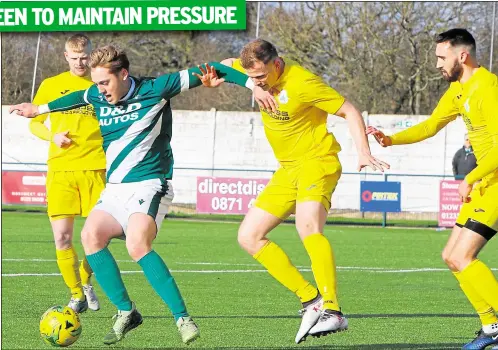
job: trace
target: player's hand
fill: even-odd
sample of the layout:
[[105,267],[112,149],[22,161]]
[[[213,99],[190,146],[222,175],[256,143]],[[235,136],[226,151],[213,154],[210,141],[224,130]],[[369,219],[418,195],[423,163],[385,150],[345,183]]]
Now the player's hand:
[[254,98],[255,100],[258,104],[260,108],[263,108],[267,110],[271,110],[272,112],[276,112],[278,109],[278,105],[271,91],[266,91],[262,88],[258,86],[255,86],[253,90]]
[[215,69],[215,68],[206,63],[204,68],[201,64],[198,67],[202,73],[200,74],[193,72],[192,75],[193,75],[200,79],[203,85],[207,87],[211,87],[211,88],[220,86],[224,81],[225,83],[225,79],[221,78],[219,78]]
[[366,167],[370,167],[373,171],[379,170],[384,173],[384,170],[390,169],[390,165],[372,156],[372,155],[368,153],[364,153],[359,155],[358,167],[358,171],[360,171],[364,168]]
[[31,103],[20,103],[22,104],[13,105],[9,107],[9,113],[14,113],[21,116],[25,117],[30,118],[36,117],[39,113],[38,110],[38,106]]
[[464,179],[460,184],[458,190],[460,198],[460,199],[462,202],[463,203],[468,203],[472,200],[471,199],[469,196],[470,192],[471,193],[473,186],[468,184],[466,180]]
[[67,135],[68,135],[69,131],[64,131],[66,132],[57,133],[54,135],[52,140],[59,148],[63,148],[70,145],[72,141]]
[[392,141],[390,137],[385,135],[383,132],[372,126],[368,126],[366,129],[366,134],[374,136],[374,137],[379,144],[383,147],[387,147],[392,145]]

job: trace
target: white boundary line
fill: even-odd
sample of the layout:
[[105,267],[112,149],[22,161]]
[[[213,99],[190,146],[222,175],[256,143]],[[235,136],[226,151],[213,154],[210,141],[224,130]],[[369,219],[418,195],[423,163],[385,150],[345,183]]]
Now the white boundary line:
[[[265,270],[170,270],[170,272],[175,273],[203,273],[207,274],[214,273],[259,273],[268,272]],[[60,276],[60,273],[7,273],[2,275],[2,277],[35,277],[56,276]],[[121,274],[143,274],[143,271],[139,270],[137,271],[121,271]]]
[[[337,266],[338,270],[367,272],[372,273],[403,273],[426,272],[446,272],[449,270],[445,268],[407,268],[401,269],[382,267],[341,266]],[[172,269],[171,273],[198,273],[202,274],[223,273],[266,273],[267,271],[263,269],[233,269],[211,270],[178,270]],[[260,267],[260,264],[221,263],[223,262],[176,262],[173,264],[182,265],[194,265],[213,266],[213,265],[229,267],[241,266],[256,267]],[[1,277],[35,277],[56,276],[60,276],[60,273],[3,273]],[[6,258],[1,261],[20,262],[56,262],[56,259],[22,259]],[[140,270],[126,270],[120,272],[123,274],[140,274],[144,272]],[[304,266],[297,266],[302,272],[310,272],[311,268]],[[135,261],[131,260],[117,260],[117,262],[122,262],[131,263]],[[498,271],[498,268],[490,268],[494,271]]]

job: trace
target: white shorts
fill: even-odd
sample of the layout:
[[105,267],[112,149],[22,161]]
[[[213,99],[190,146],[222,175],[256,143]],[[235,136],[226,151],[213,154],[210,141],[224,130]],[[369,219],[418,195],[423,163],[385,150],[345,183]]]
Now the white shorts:
[[173,188],[170,181],[158,179],[151,179],[138,182],[117,184],[107,183],[105,188],[102,192],[98,201],[92,210],[101,210],[106,212],[113,216],[123,228],[123,233],[126,234],[127,227],[130,216],[135,213],[142,213],[150,215],[156,223],[158,233],[163,220],[168,211],[174,196]]

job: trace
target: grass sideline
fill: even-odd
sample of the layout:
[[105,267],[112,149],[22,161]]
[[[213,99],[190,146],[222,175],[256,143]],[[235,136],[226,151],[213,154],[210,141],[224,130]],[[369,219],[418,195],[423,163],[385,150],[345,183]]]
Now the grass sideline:
[[[201,338],[190,345],[188,349],[337,349],[341,350],[426,349],[457,349],[472,338],[480,325],[478,317],[459,288],[457,282],[441,260],[440,253],[449,233],[426,229],[398,230],[368,227],[326,226],[324,232],[334,248],[337,265],[339,301],[349,320],[349,331],[317,339],[311,338],[302,344],[294,345],[294,337],[300,322],[297,312],[301,305],[294,295],[276,282],[251,256],[240,249],[236,240],[237,223],[205,222],[166,219],[155,241],[154,248],[164,259],[171,270],[186,301],[187,306],[201,329]],[[66,303],[70,297],[56,266],[53,238],[46,215],[4,211],[2,221],[2,349],[53,349],[40,340],[38,325],[40,315],[52,305]],[[171,315],[146,281],[140,266],[130,259],[123,241],[115,240],[109,246],[121,269],[129,293],[144,317],[144,324],[131,332],[112,349],[187,349],[181,342]],[[81,314],[83,333],[71,349],[111,349],[101,341],[112,325],[111,316],[116,312],[96,282],[95,288],[101,302],[101,311]],[[309,258],[293,226],[283,225],[271,232],[269,237],[285,250],[307,280],[313,281]],[[479,256],[497,274],[498,264],[498,240],[492,240]],[[75,239],[75,247],[81,259],[84,254],[79,240]],[[80,230],[85,220],[77,217],[75,232]]]
[[[166,216],[171,219],[199,220],[233,222],[241,222],[244,217],[243,215],[217,214],[189,214],[172,211]],[[364,226],[382,226],[382,221],[379,219],[363,218],[350,218],[329,216],[327,220],[327,225],[341,225]],[[438,224],[437,221],[431,220],[413,220],[387,219],[387,227],[432,228],[437,228]],[[46,207],[41,206],[2,205],[2,212],[15,212],[38,213],[46,213]],[[294,223],[295,221],[293,217],[291,217],[283,222],[290,223]]]

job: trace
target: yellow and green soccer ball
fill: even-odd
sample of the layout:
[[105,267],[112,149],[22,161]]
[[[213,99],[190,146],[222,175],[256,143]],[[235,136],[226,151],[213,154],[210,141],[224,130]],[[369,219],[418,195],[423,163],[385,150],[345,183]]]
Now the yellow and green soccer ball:
[[74,343],[79,337],[82,331],[82,328],[78,314],[76,313],[70,308],[66,306],[53,306],[46,311],[42,316],[40,322],[40,333],[42,338],[46,343],[56,347],[67,347]]

